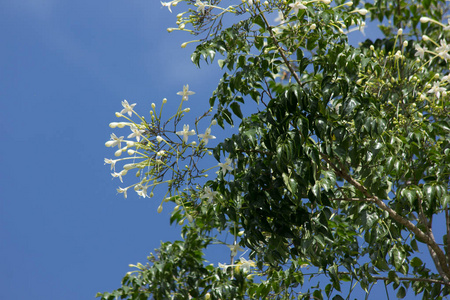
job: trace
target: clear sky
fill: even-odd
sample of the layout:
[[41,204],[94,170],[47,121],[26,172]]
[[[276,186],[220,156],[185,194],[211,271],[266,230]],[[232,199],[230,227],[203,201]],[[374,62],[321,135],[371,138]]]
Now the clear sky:
[[179,239],[178,228],[169,226],[169,210],[156,214],[162,195],[158,194],[152,199],[142,199],[132,192],[127,200],[117,194],[118,180],[112,180],[108,167],[103,164],[104,157],[113,158],[113,152],[104,145],[113,130],[107,125],[116,120],[114,113],[121,110],[121,101],[126,99],[131,103],[137,103],[136,110],[147,115],[152,102],[159,104],[164,97],[168,99],[167,110],[175,111],[180,99],[176,94],[187,83],[196,95],[189,98],[193,116],[203,113],[208,107],[208,100],[221,75],[216,64],[200,70],[189,61],[193,46],[181,49],[179,44],[194,38],[187,34],[178,32],[168,33],[165,28],[175,26],[177,7],[171,15],[157,0],[77,0],[16,0],[0,2],[0,135],[2,142],[0,148],[0,298],[7,300],[40,299],[93,299],[97,292],[110,291],[120,286],[120,280],[129,270],[129,263],[144,262],[150,251],[159,246],[160,241]]

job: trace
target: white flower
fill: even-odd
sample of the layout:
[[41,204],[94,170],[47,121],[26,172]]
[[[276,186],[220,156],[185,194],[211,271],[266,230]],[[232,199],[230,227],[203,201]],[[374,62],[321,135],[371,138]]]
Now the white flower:
[[426,47],[422,48],[419,44],[416,44],[415,47],[416,51],[415,56],[421,57],[419,58],[422,59],[424,58],[424,55],[427,49]]
[[450,83],[450,75],[446,75],[441,79],[441,83],[443,84],[447,84]]
[[215,191],[212,191],[210,187],[205,187],[203,195],[202,194],[201,198],[207,198],[209,202],[211,202],[215,199],[213,198],[219,193]]
[[166,2],[162,2],[161,0],[161,4],[165,7],[168,7],[169,10],[172,14],[171,7],[172,6],[176,6],[178,4],[179,0],[173,0],[175,1]]
[[122,171],[118,173],[116,172],[110,174],[114,177],[119,177],[120,180],[123,184],[122,176],[126,175],[128,171],[124,169],[124,171],[123,169]]
[[446,41],[442,39],[440,41],[441,46],[435,49],[437,50],[438,56],[445,60],[447,62],[448,59],[450,59],[450,54],[449,56],[448,52],[450,49],[449,45],[447,45]]
[[145,186],[139,185],[137,189],[135,189],[137,194],[139,194],[137,195],[144,198],[148,197],[147,192],[147,190],[148,186]]
[[198,136],[203,139],[202,141],[204,142],[205,146],[208,144],[209,139],[215,139],[217,138],[209,133],[211,133],[211,129],[209,128],[207,128],[205,132],[205,134],[199,134]]
[[224,163],[220,163],[218,164],[221,169],[222,173],[225,174],[227,170],[230,171],[232,171],[233,170],[231,166],[229,165],[233,162],[232,161],[230,158],[226,158],[226,162]]
[[450,30],[450,17],[448,20],[448,25],[443,27],[445,28],[442,30]]
[[117,161],[118,160],[114,160],[105,158],[104,160],[105,164],[111,164],[111,170],[115,169],[115,165]]
[[225,273],[229,267],[232,267],[236,265],[230,265],[219,263],[218,264],[219,268],[222,268]]
[[365,36],[365,32],[364,31],[366,24],[363,20],[361,23],[360,21],[359,28],[360,32]]
[[440,87],[438,82],[434,82],[433,87],[426,93],[431,93],[435,94],[436,98],[440,99],[441,92],[444,93],[446,91],[445,88]]
[[117,145],[118,145],[119,148],[121,148],[121,142],[123,142],[123,136],[119,137],[117,137],[113,132],[111,135],[111,140],[105,143],[105,146],[108,147],[113,147]]
[[226,245],[230,248],[231,252],[231,256],[236,256],[238,251],[244,251],[244,249],[237,244],[233,244],[235,245]]
[[189,131],[189,125],[183,125],[183,131],[179,131],[175,133],[178,135],[183,136],[183,140],[186,144],[188,140],[188,136],[195,135],[195,130],[193,130]]
[[137,103],[135,103],[131,105],[126,101],[128,100],[124,100],[123,102],[122,100],[122,106],[125,108],[119,113],[122,114],[129,113],[127,114],[131,117],[133,110],[133,109],[136,104]]
[[249,272],[251,267],[255,267],[256,265],[257,264],[253,261],[251,260],[247,260],[241,256],[240,261],[237,265],[239,266],[243,273],[247,273]]
[[201,11],[203,15],[205,12],[205,7],[208,6],[208,5],[199,0],[196,0],[195,6],[199,7],[197,8],[197,12]]
[[132,132],[127,138],[131,138],[136,137],[137,142],[139,142],[141,138],[142,134],[144,131],[145,130],[140,130],[137,126],[133,125],[131,126],[130,127],[130,128]]
[[250,260],[246,260],[245,258],[241,257],[239,262],[236,264],[229,264],[231,265],[223,264],[219,263],[218,266],[224,270],[225,273],[229,267],[236,267],[237,270],[241,269],[243,273],[247,273],[250,271],[251,267],[256,267],[256,263],[254,261]]
[[181,95],[182,96],[182,100],[186,101],[188,100],[188,96],[191,95],[195,94],[195,92],[189,91],[189,85],[185,85],[184,87],[183,85],[183,91],[177,92],[177,95]]
[[278,22],[281,24],[283,24],[285,22],[285,18],[282,12],[282,11],[279,10],[278,13],[278,17],[273,21]]
[[288,5],[291,7],[295,14],[298,14],[298,11],[301,9],[305,9],[307,8],[302,2],[297,0],[295,3],[292,3]]
[[117,192],[120,193],[124,193],[124,197],[127,198],[127,192],[128,188],[120,188],[120,186],[118,190],[117,188]]

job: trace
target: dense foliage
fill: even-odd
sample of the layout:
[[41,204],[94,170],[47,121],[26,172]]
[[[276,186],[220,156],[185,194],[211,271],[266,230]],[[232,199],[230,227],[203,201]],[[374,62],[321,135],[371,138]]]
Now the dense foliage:
[[[182,225],[183,240],[163,243],[146,265],[138,264],[136,270],[125,275],[120,288],[110,293],[97,294],[102,299],[331,299],[343,299],[350,295],[356,282],[367,294],[376,282],[392,286],[398,298],[404,298],[408,289],[426,299],[441,299],[450,293],[450,136],[449,53],[450,24],[441,23],[447,12],[447,2],[437,0],[407,1],[376,0],[372,3],[321,0],[303,1],[267,1],[175,0],[161,4],[173,11],[181,6],[188,10],[178,15],[178,27],[169,30],[183,30],[199,36],[192,60],[198,67],[203,60],[210,64],[219,53],[223,76],[209,101],[212,108],[195,123],[195,130],[186,125],[179,131],[186,110],[181,105],[194,93],[184,86],[180,108],[173,117],[163,121],[154,104],[150,122],[138,115],[133,106],[123,101],[124,110],[116,116],[127,118],[130,122],[112,123],[111,127],[129,126],[133,132],[122,148],[123,137],[113,136],[106,146],[118,146],[117,157],[127,152],[129,157],[114,160],[104,159],[114,170],[113,176],[121,177],[135,168],[140,182],[117,191],[124,193],[131,187],[142,197],[149,196],[147,189],[159,186],[168,190],[164,200],[177,204],[170,220]],[[224,232],[232,236],[230,264],[210,265],[204,256],[205,249],[215,243],[223,243]],[[348,42],[352,30],[368,31],[366,22],[381,29],[384,37],[374,40],[368,39],[355,48]],[[215,148],[207,148],[208,140],[213,138],[210,128],[217,122],[222,128],[238,123],[239,132],[226,138]],[[213,121],[197,142],[189,142],[190,136],[197,136],[199,123],[214,112]],[[203,166],[209,153],[219,161],[217,174]],[[428,250],[433,264],[425,264],[418,248]],[[115,172],[116,162],[132,159],[119,174]],[[254,101],[258,110],[250,114],[246,108]],[[139,117],[139,123],[132,120],[132,113]],[[248,255],[239,253],[248,248]]]

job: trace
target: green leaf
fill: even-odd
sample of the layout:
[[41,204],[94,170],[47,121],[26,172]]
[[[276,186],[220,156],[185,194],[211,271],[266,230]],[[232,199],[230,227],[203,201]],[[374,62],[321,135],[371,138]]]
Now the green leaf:
[[261,15],[257,15],[254,19],[253,17],[253,23],[258,25],[263,29],[265,30],[266,29],[264,20],[262,19]]
[[435,199],[436,191],[436,186],[429,184],[425,184],[423,188],[423,195],[424,195],[426,200],[430,201],[430,202]]
[[344,102],[342,114],[342,116],[346,116],[350,114],[358,105],[358,103],[355,98],[351,98]]
[[398,289],[397,296],[396,294],[397,298],[402,299],[406,296],[406,289],[402,286]]
[[241,113],[240,105],[236,102],[234,102],[230,104],[230,106],[234,114],[241,119],[243,118],[242,111]]
[[423,265],[423,263],[421,259],[417,257],[414,257],[411,261],[411,266],[414,267],[419,267]]

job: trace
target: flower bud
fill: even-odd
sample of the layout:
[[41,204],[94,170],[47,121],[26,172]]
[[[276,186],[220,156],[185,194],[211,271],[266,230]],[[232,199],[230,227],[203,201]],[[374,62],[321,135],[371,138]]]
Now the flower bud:
[[218,122],[214,119],[213,121],[212,119],[211,125],[216,125],[217,123]]
[[368,10],[366,9],[358,9],[360,10],[356,10],[356,12],[364,16],[368,13]]
[[185,24],[183,23],[182,22],[179,26],[179,27],[181,30],[185,28]]
[[186,216],[189,222],[192,222],[193,221],[193,217],[189,214]]
[[426,35],[422,35],[423,42],[424,41],[428,41],[432,39],[430,38]]
[[167,103],[167,99],[165,97],[162,101],[163,104]]
[[187,42],[181,44],[181,48],[185,48],[187,46]]
[[151,103],[152,110],[153,108],[154,110],[156,106],[155,103]]
[[311,24],[310,29],[311,30],[315,30],[317,26],[315,25],[317,24]]
[[169,33],[173,31],[175,29],[173,28],[167,28],[167,30]]
[[109,125],[110,128],[114,128],[117,127],[118,123],[116,122],[111,122]]
[[123,115],[121,113],[117,112],[115,114],[116,117],[123,117]]
[[191,144],[192,146],[196,146],[197,144],[194,140]]
[[160,205],[157,210],[158,213],[161,213],[163,209],[162,205]]
[[179,225],[181,226],[182,224],[183,226],[184,220],[185,219],[183,219],[179,221],[178,224]]
[[372,45],[368,48],[372,51],[376,50],[375,49],[373,45]]
[[161,136],[157,136],[156,139],[159,143],[160,142],[164,140]]
[[132,163],[128,164],[126,164],[123,166],[124,170],[128,170],[132,169],[136,167],[136,164]]
[[353,2],[351,1],[344,3],[344,5],[349,6],[349,7],[353,5]]
[[186,112],[190,112],[190,108],[186,108],[182,111]]
[[180,206],[178,205],[174,207],[174,211],[175,211],[179,210]]
[[114,143],[114,141],[107,141],[105,144],[106,147],[111,147]]
[[408,45],[408,41],[404,41],[403,43],[403,47],[407,47]]
[[400,27],[397,32],[397,35],[402,35],[403,31],[402,27],[401,29]]
[[114,155],[117,157],[121,155],[122,153],[122,149],[120,149],[116,151]]
[[433,20],[427,17],[421,17],[420,20],[421,23],[426,23],[431,21]]
[[126,141],[127,147],[134,147],[135,143],[136,142],[130,141]]

